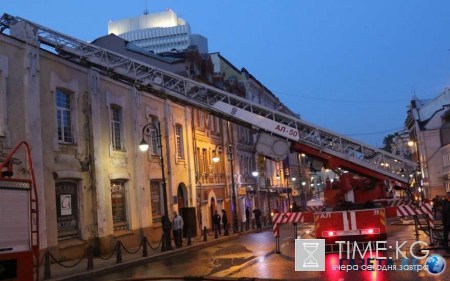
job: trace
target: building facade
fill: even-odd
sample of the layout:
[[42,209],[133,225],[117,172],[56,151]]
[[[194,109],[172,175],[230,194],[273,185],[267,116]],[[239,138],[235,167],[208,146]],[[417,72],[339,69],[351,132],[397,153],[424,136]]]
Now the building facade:
[[[1,34],[0,78],[2,106],[1,113],[5,121],[2,125],[1,146],[2,153],[7,153],[18,143],[25,140],[30,143],[39,196],[41,249],[49,248],[55,256],[69,258],[82,255],[88,243],[94,243],[102,253],[110,253],[118,239],[128,247],[138,246],[144,234],[151,242],[160,242],[162,232],[161,217],[164,213],[162,179],[166,179],[169,217],[174,210],[195,206],[196,200],[194,158],[192,139],[191,109],[137,89],[131,85],[114,80],[98,70],[90,69],[68,61],[52,52],[42,49],[32,28],[22,22],[11,26],[10,35]],[[146,140],[151,145],[147,153],[143,153],[137,148],[143,137],[143,127],[149,124],[161,124],[162,150],[153,135]],[[24,163],[13,168],[16,176],[26,178],[29,171]],[[160,156],[164,158],[165,177],[162,176]],[[157,126],[150,126],[154,132]]]
[[420,192],[426,198],[433,198],[437,195],[444,196],[446,191],[450,191],[449,180],[450,164],[449,160],[450,144],[450,89],[446,88],[441,94],[434,98],[429,100],[420,100],[415,94],[408,109],[405,125],[409,133],[409,148],[412,154],[412,159],[420,165],[420,170],[416,171],[414,175],[416,192]]

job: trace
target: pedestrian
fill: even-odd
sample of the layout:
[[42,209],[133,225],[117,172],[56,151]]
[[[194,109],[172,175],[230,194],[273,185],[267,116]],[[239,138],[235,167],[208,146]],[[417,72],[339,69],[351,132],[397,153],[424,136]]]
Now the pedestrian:
[[257,208],[253,210],[254,216],[255,214],[255,219],[257,227],[257,228],[261,228],[261,215],[262,215],[261,211]]
[[434,219],[437,219],[437,212],[440,208],[440,203],[441,203],[438,195],[436,195],[436,197],[432,199],[433,207],[432,209],[434,213]]
[[246,229],[249,230],[250,222],[250,211],[248,206],[247,206],[245,211],[246,219]]
[[228,227],[228,222],[226,210],[222,209],[222,222],[225,234],[223,235],[228,235],[229,230]]
[[443,245],[446,249],[448,252],[448,238],[450,230],[450,192],[447,192],[447,196],[442,202],[442,213],[443,233]]
[[298,206],[296,202],[294,202],[292,208],[292,212],[299,212],[300,211],[300,207]]
[[221,230],[220,226],[221,220],[221,216],[219,215],[217,210],[216,210],[214,215],[213,216],[213,220],[214,230],[218,232],[218,235],[221,235]]
[[176,247],[180,248],[182,245],[182,231],[184,224],[182,217],[178,215],[177,211],[174,211],[174,215],[172,223],[173,227],[173,234]]

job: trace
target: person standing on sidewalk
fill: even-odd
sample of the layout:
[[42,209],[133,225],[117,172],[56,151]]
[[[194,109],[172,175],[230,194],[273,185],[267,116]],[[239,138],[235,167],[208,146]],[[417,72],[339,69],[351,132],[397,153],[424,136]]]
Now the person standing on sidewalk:
[[221,230],[220,226],[221,220],[221,216],[219,215],[217,210],[216,210],[214,215],[213,218],[214,230],[218,232],[218,235],[221,235]]
[[176,247],[180,248],[182,245],[182,231],[184,224],[182,217],[178,215],[177,211],[174,211],[174,216],[172,224],[173,224],[173,234]]
[[224,228],[224,232],[225,234],[223,235],[229,235],[228,232],[229,231],[228,228],[228,222],[226,210],[222,209],[222,223]]
[[262,214],[260,210],[258,209],[260,208],[257,208],[253,210],[254,216],[255,214],[255,219],[257,227],[257,228],[261,228],[262,227],[261,224],[261,216]]
[[247,206],[245,211],[246,219],[246,230],[249,230],[250,226],[250,211],[248,206]]

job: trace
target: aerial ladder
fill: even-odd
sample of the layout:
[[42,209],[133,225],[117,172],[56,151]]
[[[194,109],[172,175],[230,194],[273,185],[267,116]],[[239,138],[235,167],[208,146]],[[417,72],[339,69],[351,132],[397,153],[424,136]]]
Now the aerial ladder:
[[[386,218],[405,216],[404,210],[409,215],[426,215],[432,228],[431,206],[427,203],[419,204],[411,198],[398,206],[398,200],[386,200],[386,191],[383,187],[408,190],[410,183],[410,175],[418,169],[417,163],[331,131],[301,119],[261,105],[214,87],[167,71],[89,43],[66,35],[19,17],[5,14],[0,19],[1,31],[9,28],[11,36],[27,42],[37,39],[42,47],[59,56],[84,67],[94,69],[101,74],[135,87],[138,91],[142,91],[189,106],[192,106],[229,121],[254,130],[258,132],[255,150],[269,158],[280,161],[286,158],[290,151],[306,154],[313,158],[313,166],[318,169],[324,167],[337,171],[341,169],[371,182],[365,188],[351,188],[343,193],[355,192],[355,199],[359,189],[372,195],[361,196],[367,201],[372,201],[372,205],[357,211],[347,210],[336,211],[322,206],[304,212],[275,214],[272,219],[275,237],[279,237],[278,225],[282,223],[315,222],[316,228],[316,236],[329,239],[343,235],[350,236],[366,237],[371,234],[386,235],[385,224]],[[375,228],[368,225],[361,226],[351,219],[365,216],[369,212],[380,222]],[[342,223],[337,229],[327,229],[327,222],[335,221],[334,212]],[[384,183],[382,190],[380,183]]]

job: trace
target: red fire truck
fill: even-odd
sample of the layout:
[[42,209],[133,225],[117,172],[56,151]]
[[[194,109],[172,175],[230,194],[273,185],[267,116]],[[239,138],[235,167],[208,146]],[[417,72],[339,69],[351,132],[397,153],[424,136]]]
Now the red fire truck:
[[[21,142],[7,155],[1,154],[0,175],[0,280],[38,280],[39,272],[39,228],[38,199],[34,176],[33,165],[31,158],[30,148],[27,142]],[[12,157],[21,146],[25,146],[27,158],[26,168],[31,178],[20,178],[14,177],[14,171],[13,166],[21,164],[21,160]]]

